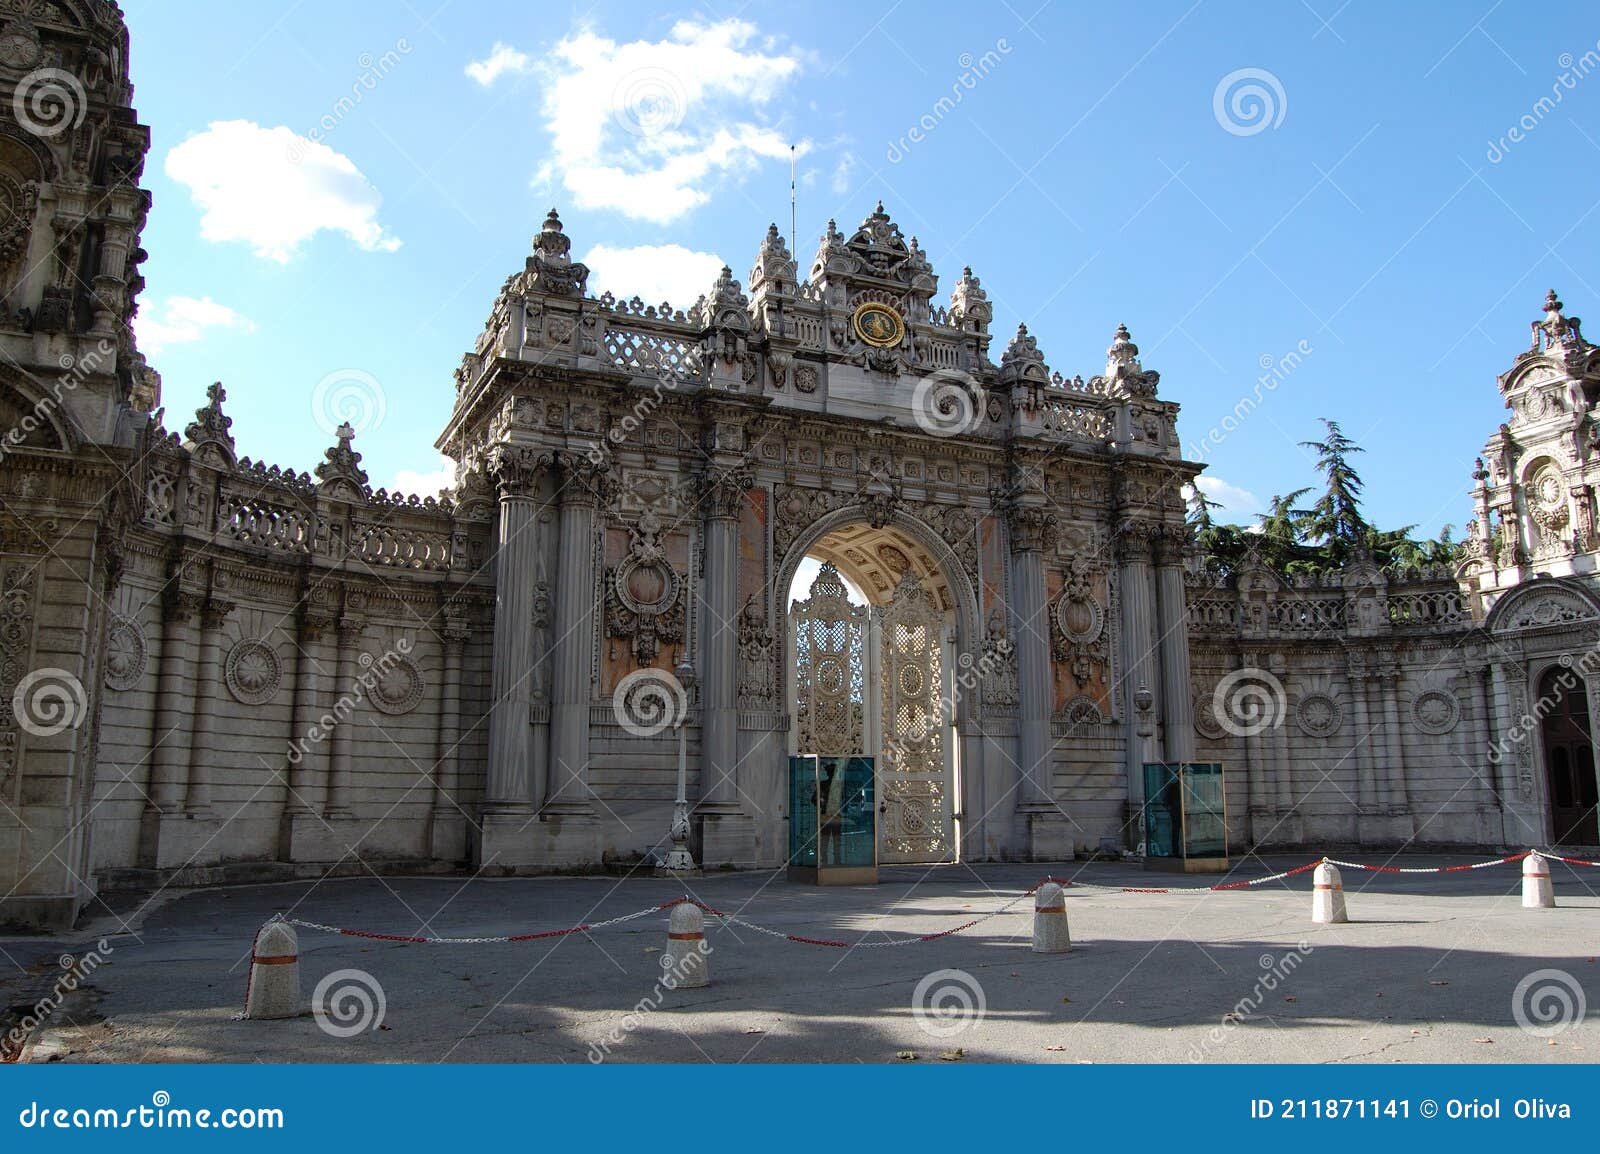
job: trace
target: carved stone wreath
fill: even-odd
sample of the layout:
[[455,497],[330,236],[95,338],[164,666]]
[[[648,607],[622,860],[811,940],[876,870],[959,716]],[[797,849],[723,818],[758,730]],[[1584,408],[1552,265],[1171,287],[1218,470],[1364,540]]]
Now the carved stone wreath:
[[1423,692],[1417,696],[1412,705],[1413,720],[1420,731],[1427,734],[1438,735],[1450,732],[1457,725],[1460,715],[1460,704],[1454,694],[1432,688]]
[[419,666],[408,657],[398,657],[387,664],[379,674],[378,679],[371,692],[372,704],[381,712],[391,715],[405,714],[415,709],[421,702],[426,685],[424,676]]
[[104,680],[107,687],[114,690],[125,691],[137,685],[146,667],[148,648],[141,628],[134,620],[124,617],[114,617],[108,632]]
[[231,694],[240,702],[247,705],[259,705],[271,700],[278,690],[282,674],[282,664],[275,650],[266,641],[256,638],[240,640],[230,650],[225,663],[224,680]]
[[1328,737],[1337,732],[1342,724],[1342,711],[1337,701],[1332,695],[1320,691],[1303,695],[1296,708],[1296,721],[1301,730],[1309,736],[1318,737]]
[[1098,641],[1104,631],[1106,616],[1104,608],[1093,595],[1085,592],[1076,593],[1068,591],[1058,599],[1055,609],[1056,624],[1064,637],[1070,644],[1077,646],[1089,646]]

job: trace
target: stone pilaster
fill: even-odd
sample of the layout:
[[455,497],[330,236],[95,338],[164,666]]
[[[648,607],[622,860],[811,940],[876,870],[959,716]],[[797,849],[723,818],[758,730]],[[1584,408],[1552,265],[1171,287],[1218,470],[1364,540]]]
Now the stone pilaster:
[[197,670],[197,682],[193,699],[194,718],[183,810],[191,817],[210,817],[212,770],[215,752],[212,747],[215,707],[215,694],[221,691],[222,679],[219,658],[219,632],[235,608],[232,603],[210,597],[201,612],[201,633]]
[[191,694],[186,675],[189,668],[189,627],[205,602],[202,594],[178,589],[176,573],[163,603],[162,637],[147,801],[141,824],[138,860],[143,868],[162,868],[174,862],[173,844],[178,838],[165,836],[174,821],[181,821],[191,747]]
[[352,818],[350,790],[352,774],[352,748],[356,710],[361,707],[354,702],[339,716],[337,697],[348,694],[352,697],[356,676],[356,651],[366,623],[359,618],[345,614],[337,622],[336,696],[324,817],[330,821]]
[[334,620],[330,616],[306,612],[299,623],[292,717],[286,752],[287,786],[283,819],[280,828],[280,856],[287,861],[316,860],[322,855],[312,846],[325,828],[321,814],[326,801],[329,733],[321,726],[322,658],[325,637]]
[[1051,730],[1054,695],[1045,558],[1056,547],[1057,515],[1037,506],[1013,506],[1008,512],[1008,532],[1011,555],[1010,601],[1017,656],[1019,702],[1017,812],[1025,829],[1027,851],[1035,860],[1066,860],[1074,856],[1071,825],[1052,795],[1052,771],[1054,748]]
[[447,614],[440,635],[443,651],[443,673],[434,769],[435,790],[430,828],[430,857],[442,861],[460,861],[466,858],[465,812],[460,800],[460,684],[464,646],[470,632],[465,619]]

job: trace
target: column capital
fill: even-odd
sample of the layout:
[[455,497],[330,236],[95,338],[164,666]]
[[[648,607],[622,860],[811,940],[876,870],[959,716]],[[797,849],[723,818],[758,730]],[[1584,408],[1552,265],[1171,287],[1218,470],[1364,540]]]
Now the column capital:
[[486,467],[497,488],[500,500],[530,499],[534,498],[545,475],[552,471],[556,465],[555,454],[535,447],[501,444],[490,448],[486,461]]
[[1148,562],[1159,539],[1161,527],[1156,523],[1145,519],[1131,516],[1122,516],[1117,522],[1114,532],[1114,538],[1117,551],[1123,562]]
[[201,610],[201,617],[203,626],[208,629],[214,629],[220,627],[232,613],[236,607],[235,603],[223,600],[208,597]]
[[366,624],[364,619],[347,615],[339,618],[337,622],[337,631],[341,643],[348,644],[360,638],[364,631]]
[[1051,551],[1056,546],[1058,518],[1055,513],[1045,508],[1034,506],[1011,505],[1006,511],[1011,553],[1039,553]]
[[701,474],[698,480],[704,494],[706,515],[709,520],[738,520],[745,501],[745,495],[755,484],[754,472],[747,466],[742,464],[730,469],[711,469]]
[[598,507],[608,503],[612,482],[610,461],[602,457],[598,459],[583,452],[563,451],[555,454],[555,463],[560,472],[559,498],[562,505]]
[[163,599],[166,620],[180,624],[191,619],[200,611],[206,600],[205,595],[197,592],[185,590],[173,587],[168,589]]
[[300,624],[302,640],[309,642],[319,641],[326,631],[334,623],[334,618],[330,615],[307,612],[302,615]]

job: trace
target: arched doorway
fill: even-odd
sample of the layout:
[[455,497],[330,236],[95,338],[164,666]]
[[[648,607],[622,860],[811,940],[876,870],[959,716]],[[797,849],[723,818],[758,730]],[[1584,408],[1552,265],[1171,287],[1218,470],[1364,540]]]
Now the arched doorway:
[[1597,821],[1597,790],[1587,689],[1584,678],[1573,669],[1558,667],[1548,670],[1541,679],[1539,699],[1544,711],[1542,732],[1553,841],[1557,844],[1590,846],[1600,844],[1600,825]]
[[794,578],[790,606],[791,753],[873,757],[878,805],[879,861],[884,864],[948,862],[958,857],[959,744],[955,731],[955,697],[951,684],[956,618],[954,599],[937,562],[912,536],[894,528],[851,524],[824,535],[810,547]]

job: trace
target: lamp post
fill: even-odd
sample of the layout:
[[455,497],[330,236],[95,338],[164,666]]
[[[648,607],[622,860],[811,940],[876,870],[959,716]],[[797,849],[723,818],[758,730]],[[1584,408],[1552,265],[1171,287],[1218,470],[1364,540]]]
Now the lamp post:
[[695,681],[694,670],[686,661],[676,667],[674,674],[682,690],[678,715],[675,724],[678,736],[678,756],[677,787],[670,833],[672,845],[661,871],[667,875],[686,876],[699,872],[688,845],[690,831],[687,793],[687,742],[686,725],[691,691]]

